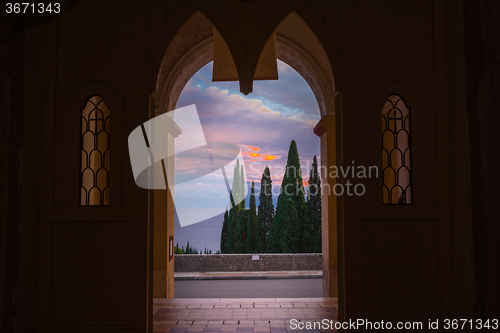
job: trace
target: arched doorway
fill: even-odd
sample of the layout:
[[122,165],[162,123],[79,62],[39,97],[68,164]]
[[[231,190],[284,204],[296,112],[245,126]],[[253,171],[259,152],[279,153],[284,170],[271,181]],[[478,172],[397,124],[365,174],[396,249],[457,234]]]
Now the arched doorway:
[[[332,71],[324,49],[310,28],[296,13],[291,12],[276,29],[278,58],[292,67],[304,78],[311,88],[317,100],[322,119],[313,131],[321,138],[321,153],[323,166],[335,165],[337,153],[335,111],[341,109],[341,94],[335,91]],[[160,68],[155,92],[152,96],[155,116],[174,109],[180,94],[188,81],[196,72],[212,60],[213,52],[212,23],[198,11],[182,27],[167,49]],[[168,248],[167,240],[174,234],[174,214],[172,197],[165,191],[155,194],[155,202],[168,204],[155,205],[154,284],[154,297],[173,297],[173,261],[166,260]],[[341,241],[338,237],[337,228],[337,196],[323,196],[322,207],[323,257],[323,296],[340,296],[338,291],[342,289],[342,279],[339,284],[339,271],[342,272],[338,258],[342,258]],[[333,187],[335,180],[322,175],[322,183]]]

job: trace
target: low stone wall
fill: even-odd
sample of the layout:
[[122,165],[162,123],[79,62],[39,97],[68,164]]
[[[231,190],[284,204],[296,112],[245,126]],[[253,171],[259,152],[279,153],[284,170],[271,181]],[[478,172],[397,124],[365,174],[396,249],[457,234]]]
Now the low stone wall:
[[[174,260],[174,268],[175,272],[210,272],[243,271],[289,271],[312,270],[322,270],[322,254],[260,254],[256,255],[248,254],[211,254],[207,255],[201,254],[184,254],[182,255],[176,254]],[[256,256],[259,260],[253,260]]]

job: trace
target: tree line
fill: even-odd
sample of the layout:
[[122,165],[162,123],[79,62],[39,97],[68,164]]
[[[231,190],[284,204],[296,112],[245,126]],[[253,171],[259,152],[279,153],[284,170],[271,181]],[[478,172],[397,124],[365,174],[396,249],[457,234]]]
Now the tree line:
[[289,148],[286,168],[279,194],[277,205],[275,211],[272,196],[272,181],[269,168],[266,166],[262,175],[258,209],[256,205],[255,185],[252,180],[248,209],[245,204],[245,187],[243,166],[240,166],[238,160],[234,169],[232,188],[230,192],[230,209],[226,209],[224,216],[220,244],[220,253],[318,253],[322,251],[321,238],[321,182],[317,164],[317,159],[315,155],[309,177],[307,199],[303,184],[299,158],[296,142],[292,141]]
[[[189,241],[187,241],[187,245],[185,249],[183,248],[185,247],[180,248],[178,242],[174,248],[174,254],[202,254],[202,252],[200,250],[200,253],[197,249],[190,246]],[[207,249],[206,246],[203,252],[203,253],[204,254],[212,254],[212,251]],[[218,254],[220,253],[218,250],[216,254]]]

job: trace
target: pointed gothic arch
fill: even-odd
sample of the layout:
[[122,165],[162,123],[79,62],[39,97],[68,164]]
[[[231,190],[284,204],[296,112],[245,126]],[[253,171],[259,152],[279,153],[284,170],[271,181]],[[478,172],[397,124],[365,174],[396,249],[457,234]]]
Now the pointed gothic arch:
[[[314,133],[321,137],[321,154],[328,155],[329,159],[321,160],[326,165],[333,165],[337,154],[336,138],[337,134],[334,118],[341,107],[341,94],[335,91],[333,74],[330,62],[321,43],[307,23],[296,12],[287,12],[282,21],[277,27],[277,57],[295,69],[308,83],[316,97],[322,119],[322,131]],[[157,79],[156,90],[152,95],[155,102],[152,112],[155,116],[175,109],[179,97],[186,84],[195,73],[213,59],[213,42],[211,22],[200,12],[196,12],[180,29],[164,55]],[[342,256],[342,249],[337,238],[337,218],[338,214],[336,201],[340,198],[326,196],[322,204],[324,208],[322,218],[324,237],[327,241],[323,246],[323,296],[337,296],[342,287],[338,272],[344,270],[338,265],[342,263],[338,258]],[[172,268],[155,272],[155,280],[167,286],[153,287],[167,297],[173,294],[173,277],[173,263]],[[167,224],[159,227],[173,233],[173,211],[164,213],[168,216],[161,221],[155,217],[155,228],[160,224]],[[332,187],[337,180],[323,177],[322,182]],[[295,29],[307,32],[297,36]],[[245,67],[252,68],[252,76],[255,68],[246,64]],[[167,201],[174,201],[168,193]],[[157,246],[165,252],[166,246]],[[269,35],[263,36],[264,44]],[[191,34],[196,30],[198,34]],[[163,297],[156,293],[156,297]],[[162,252],[161,257],[166,255]]]

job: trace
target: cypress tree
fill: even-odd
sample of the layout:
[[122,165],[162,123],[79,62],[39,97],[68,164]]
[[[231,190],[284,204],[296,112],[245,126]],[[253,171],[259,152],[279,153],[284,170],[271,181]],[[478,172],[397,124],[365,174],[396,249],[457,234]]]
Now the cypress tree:
[[270,229],[273,222],[274,214],[274,208],[272,196],[272,182],[268,166],[266,166],[262,175],[258,209],[257,218],[256,237],[255,235],[256,243],[256,249],[255,249],[257,253],[265,253],[267,245],[266,243],[266,239]]
[[[246,253],[247,227],[248,217],[248,213],[245,208],[245,188],[246,184],[245,181],[243,165],[240,165],[239,180],[233,180],[234,185],[239,181],[238,185],[235,190],[236,196],[240,202],[239,204],[236,204],[234,217],[232,223],[233,223],[232,242],[231,246],[232,248],[232,253],[242,254]],[[235,168],[239,168],[239,162],[238,160]]]
[[249,210],[243,208],[238,211],[237,223],[235,230],[235,236],[234,253],[241,254],[246,253],[247,247],[246,241],[247,239],[247,224],[249,216]]
[[283,213],[284,205],[282,204],[277,207],[276,214],[270,229],[270,231],[266,240],[266,253],[283,253],[283,251],[281,239],[283,239],[283,233],[285,225],[284,220],[283,222],[284,216],[284,211]]
[[321,179],[318,171],[317,158],[314,156],[312,167],[310,171],[308,194],[306,206],[306,211],[304,221],[304,227],[306,231],[308,243],[305,244],[306,251],[309,251],[314,253],[318,253],[322,252],[322,242],[321,219]]
[[[240,204],[237,204],[235,208],[236,212],[234,215],[233,226],[233,230],[232,249],[233,253],[241,254],[246,253],[247,247],[246,243],[247,239],[247,235],[248,213],[245,208],[245,188],[246,184],[245,181],[243,165],[240,166],[239,181],[239,185],[236,190],[237,192],[238,201],[241,200]],[[239,162],[237,161],[236,169],[239,165]],[[233,179],[233,184],[239,180],[234,181]]]
[[245,193],[246,185],[244,173],[243,165],[241,165],[240,180],[241,182],[239,190],[240,191],[239,198],[242,199],[241,206],[244,210],[246,206],[245,201]]
[[257,216],[256,207],[255,190],[254,181],[252,181],[251,188],[249,207],[249,213],[247,225],[247,238],[246,242],[247,246],[247,253],[255,253],[256,247],[256,236]]
[[224,253],[235,253],[234,250],[235,245],[236,241],[235,235],[237,222],[238,220],[238,211],[239,211],[238,207],[235,207],[230,210],[229,214],[228,225],[228,231],[226,245],[226,252]]
[[295,141],[292,139],[289,149],[286,169],[281,188],[280,195],[278,199],[278,205],[283,193],[285,196],[282,201],[287,201],[287,198],[292,198],[300,221],[303,221],[305,210],[305,192],[303,184],[302,176],[297,146]]
[[229,217],[228,213],[228,209],[226,206],[226,210],[224,215],[223,224],[221,232],[220,245],[220,249],[221,253],[225,253],[226,249],[227,237],[228,229]]
[[301,237],[302,237],[299,217],[292,198],[289,198],[277,206],[277,210],[268,239],[266,252],[271,253],[296,253],[299,246]]
[[[294,205],[298,218],[292,222],[296,224],[291,228],[301,234],[303,230],[302,226],[304,217],[305,207],[305,193],[303,185],[298,152],[295,141],[292,140],[289,150],[285,174],[282,183],[278,200],[275,218],[270,230],[267,252],[276,253],[280,253],[284,251],[280,243],[284,236],[285,227],[290,226],[288,222],[285,224],[283,217],[279,214],[286,214],[283,208],[286,204],[287,200],[291,199]],[[301,247],[294,243],[295,248],[286,247],[292,253],[296,253],[301,251]]]
[[[241,199],[241,185],[244,183],[239,179],[242,178],[240,174],[240,169],[239,160],[237,160],[236,163],[234,170],[233,177],[233,182],[232,186],[231,191],[232,200],[234,200],[234,204],[236,207],[239,203]],[[233,206],[233,201],[231,206],[232,208]]]
[[233,235],[234,215],[234,208],[230,208],[232,209],[229,211],[228,220],[228,226],[226,239],[225,250],[223,253],[232,253],[232,249]]
[[282,213],[280,217],[283,220],[278,222],[283,224],[283,235],[281,239],[281,249],[283,253],[292,253],[296,252],[300,245],[303,234],[302,233],[301,222],[299,218],[297,210],[295,209],[295,205],[292,198],[288,198],[283,205],[283,209]]
[[226,240],[226,249],[225,253],[234,253],[235,237],[234,238],[237,221],[237,217],[240,206],[238,203],[240,199],[240,190],[241,184],[239,171],[240,169],[239,160],[237,160],[233,175],[233,182],[230,195],[231,207],[229,213],[227,233]]

